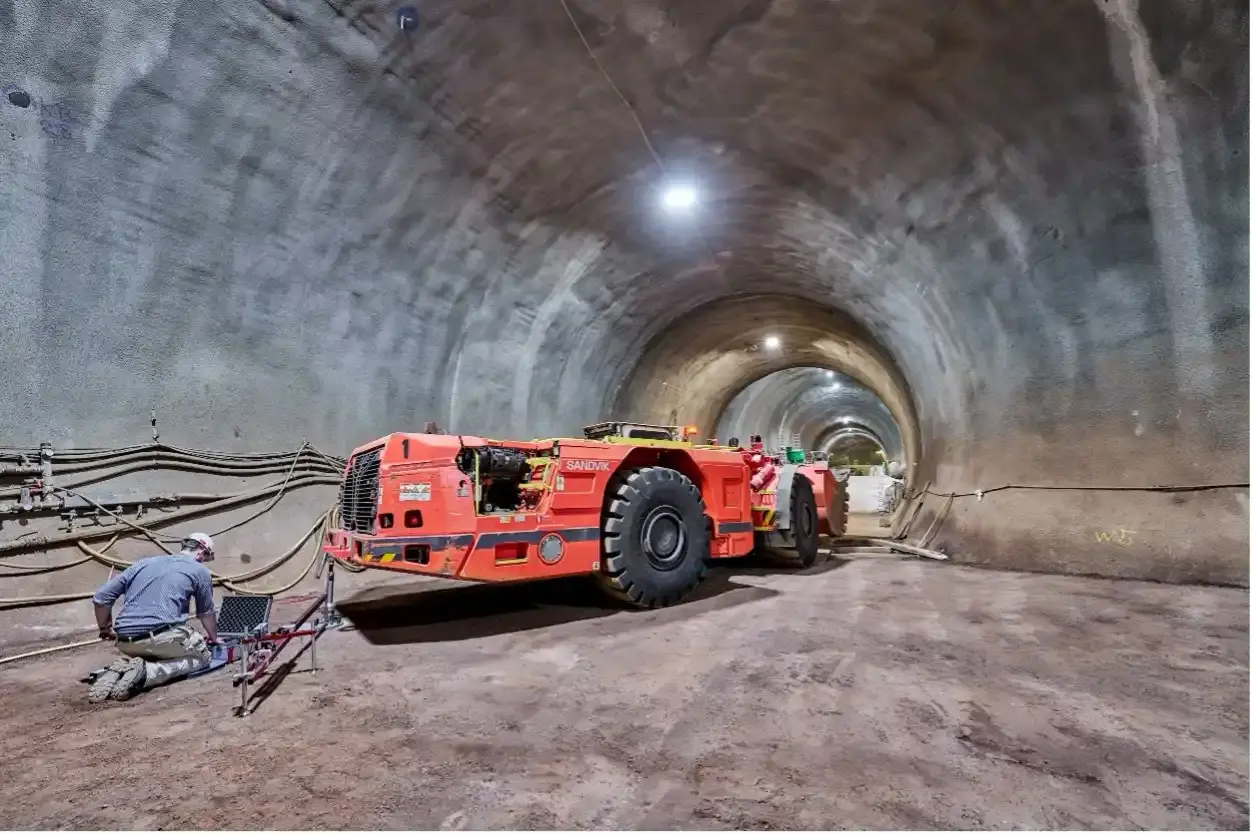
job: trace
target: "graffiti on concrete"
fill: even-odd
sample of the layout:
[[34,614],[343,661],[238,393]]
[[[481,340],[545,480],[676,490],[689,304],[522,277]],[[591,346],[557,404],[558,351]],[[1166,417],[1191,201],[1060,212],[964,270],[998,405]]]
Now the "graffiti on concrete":
[[72,106],[64,102],[47,102],[31,94],[16,84],[7,83],[0,87],[0,95],[9,105],[30,111],[38,116],[39,124],[42,131],[51,138],[70,140],[75,139],[81,127],[81,119]]
[[1097,531],[1095,533],[1095,538],[1098,543],[1111,543],[1123,546],[1131,546],[1134,542],[1133,537],[1136,531],[1123,528],[1118,529]]

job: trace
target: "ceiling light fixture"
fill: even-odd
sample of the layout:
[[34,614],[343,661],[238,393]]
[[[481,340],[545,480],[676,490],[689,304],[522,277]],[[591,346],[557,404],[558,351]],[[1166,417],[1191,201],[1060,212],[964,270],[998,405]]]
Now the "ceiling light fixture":
[[766,349],[775,350],[779,348],[781,344],[781,341],[779,337],[774,335],[769,335],[763,340],[763,344]]
[[664,189],[661,195],[661,205],[669,212],[684,212],[693,208],[697,202],[697,191],[689,185],[672,185]]

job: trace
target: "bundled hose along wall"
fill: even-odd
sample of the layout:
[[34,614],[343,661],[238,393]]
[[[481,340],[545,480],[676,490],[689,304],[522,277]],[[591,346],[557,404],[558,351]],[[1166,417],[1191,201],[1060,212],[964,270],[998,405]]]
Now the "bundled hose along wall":
[[[19,578],[72,569],[93,561],[114,569],[124,569],[133,563],[107,554],[122,537],[143,536],[169,553],[163,542],[178,542],[178,538],[163,535],[156,529],[195,518],[266,502],[256,513],[211,535],[218,536],[236,530],[268,512],[289,492],[309,486],[339,486],[346,460],[325,454],[306,443],[291,453],[239,454],[187,449],[155,443],[116,449],[89,449],[54,452],[54,480],[43,500],[24,515],[38,515],[56,511],[64,504],[57,499],[68,495],[95,508],[97,514],[113,518],[114,524],[92,526],[82,530],[22,538],[0,543],[0,578]],[[197,506],[174,510],[141,524],[111,510],[77,489],[142,471],[191,472],[228,477],[254,477],[270,474],[284,475],[281,480],[233,494],[181,493],[123,502],[156,506],[169,503],[204,502]],[[232,576],[214,575],[214,583],[239,593],[278,595],[296,587],[312,572],[320,557],[320,543],[328,526],[335,523],[336,509],[332,508],[323,513],[306,533],[281,555],[259,567]],[[313,552],[300,574],[279,588],[259,588],[242,585],[267,575],[294,559],[312,538]],[[4,448],[0,450],[0,473],[12,477],[41,469],[29,463],[40,459],[40,450]],[[80,592],[39,596],[0,598],[0,610],[82,601],[93,596],[94,588]],[[84,557],[58,564],[41,565],[9,561],[15,555],[75,544]],[[0,489],[0,502],[21,496],[22,487]],[[87,543],[104,539],[109,542],[97,550]],[[77,475],[87,475],[67,483],[62,480]]]

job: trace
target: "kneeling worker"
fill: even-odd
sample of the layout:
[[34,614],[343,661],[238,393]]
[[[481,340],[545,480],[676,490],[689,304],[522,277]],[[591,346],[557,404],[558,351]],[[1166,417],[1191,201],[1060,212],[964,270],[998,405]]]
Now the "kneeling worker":
[[[91,684],[88,699],[97,704],[109,698],[122,701],[141,691],[187,675],[207,665],[211,659],[209,644],[217,641],[211,573],[203,564],[214,559],[213,542],[207,534],[195,533],[183,539],[181,553],[142,559],[100,587],[92,599],[101,639],[116,639],[117,648],[131,659],[117,660]],[[186,624],[192,597],[208,640]],[[122,594],[125,598],[120,614],[114,624],[111,609]]]

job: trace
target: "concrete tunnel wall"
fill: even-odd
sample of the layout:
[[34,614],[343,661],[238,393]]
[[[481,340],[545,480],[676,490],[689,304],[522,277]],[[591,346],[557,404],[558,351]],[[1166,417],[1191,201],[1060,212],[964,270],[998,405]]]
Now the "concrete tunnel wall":
[[[302,437],[339,454],[371,437],[433,419],[454,431],[527,436],[565,433],[626,406],[643,416],[682,406],[712,425],[738,389],[787,364],[834,366],[867,383],[897,411],[918,487],[961,492],[1003,485],[1242,483],[1247,481],[1247,4],[1172,0],[824,4],[776,1],[571,4],[571,13],[667,163],[660,175],[628,109],[602,76],[559,5],[462,2],[423,6],[423,29],[399,34],[388,7],[353,0],[192,3],[20,0],[0,5],[0,132],[3,150],[0,444],[110,445],[143,442],[152,407],[169,442],[228,450],[293,448]],[[1247,582],[1247,491],[1166,494],[1009,491],[955,502],[934,542],[960,559],[997,566],[1183,581]],[[778,368],[742,359],[733,338],[762,324],[751,311],[726,319],[740,296],[792,299],[769,325],[800,335],[804,347]],[[221,543],[227,559],[294,537],[334,490],[311,491]],[[702,201],[690,218],[669,218],[656,209],[657,188],[682,177],[698,185]],[[19,593],[92,586],[104,573],[95,566],[4,583]],[[26,629],[66,627],[86,614],[66,606],[4,615]],[[698,365],[719,381],[683,403],[658,391]],[[703,340],[692,324],[721,318]],[[190,482],[166,472],[142,484]],[[942,503],[930,498],[919,523]]]
[[780,430],[788,437],[798,433],[802,449],[824,451],[841,426],[854,426],[867,433],[883,450],[889,460],[904,460],[904,446],[899,427],[887,406],[874,392],[849,378],[823,368],[802,367],[776,372],[756,381],[737,394],[727,407],[718,423],[716,434],[720,440],[737,437],[745,443],[751,434],[761,434],[769,447],[773,445]]

